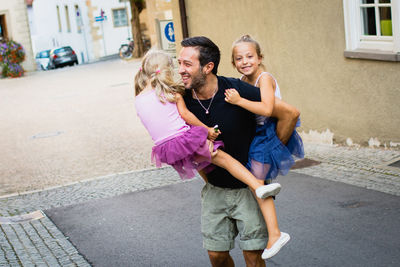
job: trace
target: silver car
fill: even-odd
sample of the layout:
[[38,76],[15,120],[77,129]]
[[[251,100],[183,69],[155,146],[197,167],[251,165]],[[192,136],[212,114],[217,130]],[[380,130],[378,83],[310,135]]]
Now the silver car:
[[35,62],[36,60],[37,68],[40,70],[46,70],[50,69],[50,50],[43,50],[45,51],[38,52],[36,55]]
[[50,50],[50,64],[51,68],[58,68],[60,67],[77,65],[78,61],[77,56],[74,50],[69,46],[66,46],[55,49]]

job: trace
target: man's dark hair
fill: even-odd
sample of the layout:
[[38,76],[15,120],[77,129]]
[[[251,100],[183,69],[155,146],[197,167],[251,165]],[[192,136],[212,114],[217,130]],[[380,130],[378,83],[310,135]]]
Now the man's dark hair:
[[212,73],[216,75],[218,70],[218,66],[220,61],[220,52],[218,46],[214,43],[208,38],[203,36],[197,36],[195,37],[190,37],[183,40],[181,42],[182,47],[193,47],[197,48],[199,52],[199,56],[200,66],[203,67],[210,62],[214,62],[214,67],[212,71]]

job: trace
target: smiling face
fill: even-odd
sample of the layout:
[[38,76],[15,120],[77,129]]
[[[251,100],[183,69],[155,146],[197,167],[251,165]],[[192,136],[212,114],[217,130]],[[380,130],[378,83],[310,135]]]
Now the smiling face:
[[182,78],[182,80],[186,89],[198,89],[203,86],[206,82],[206,75],[203,69],[200,65],[199,56],[199,52],[197,48],[193,47],[183,47],[180,52],[178,59],[179,68],[178,71]]
[[233,49],[233,61],[236,68],[242,75],[248,76],[256,74],[262,61],[262,57],[257,54],[256,48],[254,44],[247,42],[241,42],[236,45]]

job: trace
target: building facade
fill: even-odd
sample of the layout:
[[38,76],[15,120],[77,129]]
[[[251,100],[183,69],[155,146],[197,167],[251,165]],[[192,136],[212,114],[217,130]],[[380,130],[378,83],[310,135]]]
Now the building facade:
[[128,43],[127,39],[131,37],[131,25],[130,21],[131,17],[130,7],[128,1],[115,0],[82,0],[78,1],[74,0],[34,0],[31,7],[28,6],[28,11],[32,37],[33,49],[35,53],[40,51],[68,45],[72,47],[77,53],[80,63],[94,61],[104,57],[117,54],[121,43]]
[[301,110],[302,126],[300,130],[304,139],[330,143],[345,143],[353,145],[400,147],[400,0],[321,0],[317,1],[309,0],[298,1],[288,0],[255,1],[251,0],[232,1],[228,0],[203,0],[201,4],[194,0],[172,0],[173,14],[177,47],[183,38],[182,27],[187,26],[189,36],[203,35],[209,37],[220,47],[222,54],[219,75],[240,77],[231,64],[231,48],[233,41],[244,34],[249,34],[259,41],[264,54],[264,65],[278,80],[285,101],[294,105]]
[[36,68],[35,63],[33,57],[33,52],[31,43],[30,32],[27,13],[26,4],[25,0],[15,0],[11,1],[7,0],[0,0],[0,39],[8,39],[13,40],[21,44],[24,48],[26,55],[25,61],[21,64],[26,71],[34,70]]

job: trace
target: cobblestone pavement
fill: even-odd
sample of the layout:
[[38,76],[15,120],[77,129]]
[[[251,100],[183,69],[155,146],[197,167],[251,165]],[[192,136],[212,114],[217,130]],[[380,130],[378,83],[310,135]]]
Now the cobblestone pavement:
[[[126,193],[182,182],[172,168],[166,167],[159,169],[150,169],[116,174],[78,182],[68,185],[30,193],[16,194],[12,196],[0,197],[0,216],[7,217],[28,213],[38,210],[45,210],[51,208],[76,204],[95,199],[106,198]],[[311,144],[305,144],[307,158],[322,162],[318,165],[294,170],[295,172],[354,185],[395,195],[400,196],[400,168],[387,166],[400,159],[400,151],[364,148],[356,148]],[[90,265],[79,253],[68,240],[47,217],[40,219],[22,223],[0,224],[0,266],[86,266]]]
[[296,169],[295,172],[301,173],[322,178],[341,182],[400,196],[400,168],[389,166],[391,164],[400,160],[400,150],[392,150],[365,148],[358,148],[335,146],[325,145],[307,144],[306,149],[307,157],[321,162],[321,164],[307,168],[300,169]]

